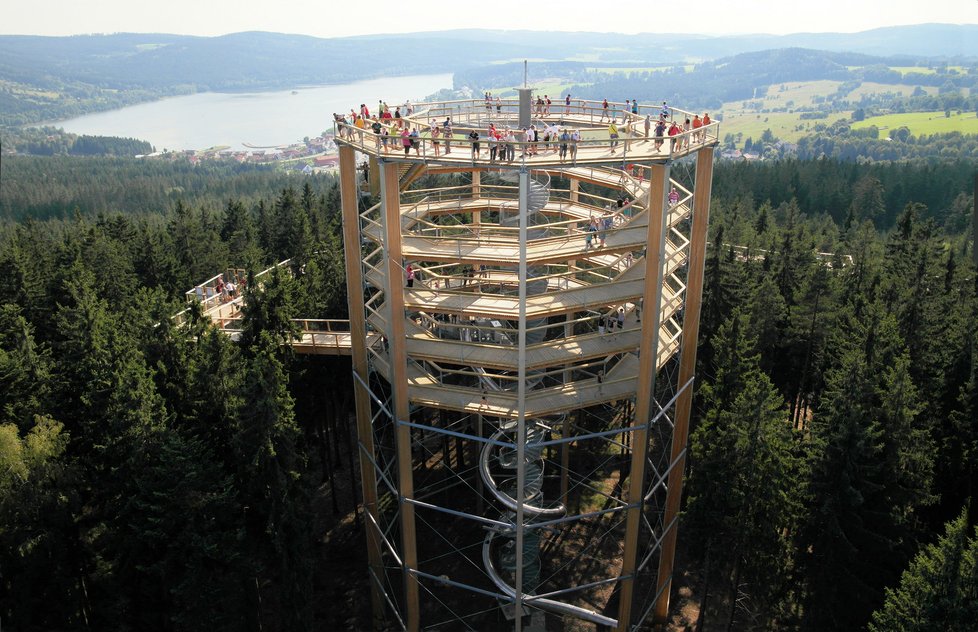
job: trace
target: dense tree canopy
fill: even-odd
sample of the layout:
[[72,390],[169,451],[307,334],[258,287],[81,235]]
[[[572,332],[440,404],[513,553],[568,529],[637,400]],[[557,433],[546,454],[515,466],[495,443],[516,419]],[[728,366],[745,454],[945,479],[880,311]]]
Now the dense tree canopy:
[[[286,346],[293,317],[345,318],[346,295],[336,186],[331,179],[313,179],[298,190],[259,173],[194,173],[196,195],[128,209],[123,201],[85,213],[45,212],[52,194],[31,186],[24,167],[0,228],[0,615],[12,629],[294,630],[362,628],[357,612],[329,607],[338,593],[319,542],[322,529],[356,501],[343,487],[356,484],[349,422],[350,368],[339,361],[291,357]],[[884,630],[914,594],[944,603],[953,596],[934,577],[961,576],[974,547],[961,508],[973,494],[978,462],[978,290],[969,243],[972,165],[858,165],[827,160],[717,166],[690,457],[689,500],[682,530],[704,629],[859,629],[871,623]],[[233,265],[254,273],[291,256],[294,265],[251,284],[239,343],[214,330],[191,304],[182,327],[169,318],[185,307],[183,291]],[[105,181],[89,190],[97,198],[144,167],[148,178],[191,177],[179,171],[154,175],[157,165],[90,162]],[[79,196],[84,170],[67,158],[54,158],[50,168],[78,174],[63,189]],[[924,552],[948,520],[954,521],[946,538]]]

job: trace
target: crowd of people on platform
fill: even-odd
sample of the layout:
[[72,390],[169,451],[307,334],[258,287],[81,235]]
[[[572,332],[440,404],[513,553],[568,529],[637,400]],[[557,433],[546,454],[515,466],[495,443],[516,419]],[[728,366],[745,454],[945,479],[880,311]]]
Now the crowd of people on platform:
[[[514,160],[518,148],[521,157],[550,153],[558,154],[560,161],[575,161],[582,138],[580,130],[565,126],[562,121],[545,121],[525,127],[498,127],[491,122],[483,135],[478,128],[471,128],[463,137],[470,147],[472,160],[481,157],[484,138],[486,153],[490,161],[508,162]],[[348,116],[334,113],[334,121],[339,124],[339,137],[348,137],[358,133],[362,143],[366,131],[372,132],[378,150],[387,153],[403,150],[405,156],[412,155],[421,156],[423,126],[412,126],[407,119],[415,113],[410,102],[391,108],[381,99],[373,116],[366,104],[361,104],[359,110],[351,109]],[[675,117],[672,109],[663,101],[657,116],[647,113],[644,119],[637,119],[644,125],[644,140],[651,140],[658,154],[668,137],[670,152],[681,151],[691,143],[705,140],[704,128],[712,123],[708,113],[681,120]],[[603,99],[599,122],[607,122],[610,154],[617,154],[622,134],[618,126],[620,117],[627,130],[624,135],[625,151],[634,138],[635,124],[629,123],[627,113],[636,118],[639,114],[638,100],[626,99],[621,118],[618,105]],[[432,119],[427,127],[428,141],[435,157],[450,155],[455,134],[451,118],[447,116],[442,123]],[[551,116],[552,101],[548,95],[538,96],[532,104],[534,114],[541,117]],[[485,92],[484,99],[487,112],[502,112],[501,98]],[[571,112],[571,94],[565,96],[565,113]]]

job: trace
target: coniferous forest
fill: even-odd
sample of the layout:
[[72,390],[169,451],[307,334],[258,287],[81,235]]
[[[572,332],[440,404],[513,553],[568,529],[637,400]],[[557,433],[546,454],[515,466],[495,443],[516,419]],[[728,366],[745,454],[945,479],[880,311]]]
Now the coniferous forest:
[[[131,181],[138,163],[117,162],[75,190],[31,190],[31,164],[4,160],[4,209],[0,237],[0,621],[10,630],[332,630],[369,628],[369,595],[358,497],[349,359],[293,356],[286,344],[295,317],[345,318],[347,310],[337,184],[329,177],[282,181],[259,174],[237,174],[238,192],[222,173],[170,173],[159,167],[128,190],[126,202],[104,202]],[[970,239],[974,164],[858,164],[825,160],[716,165],[693,422],[679,560],[697,619],[681,623],[700,630],[968,630],[978,621],[978,510],[973,500],[978,469],[978,286]],[[259,293],[250,282],[241,338],[236,343],[207,324],[192,304],[184,327],[170,317],[186,307],[183,292],[233,265],[255,272],[289,257],[295,262],[294,274],[273,273]],[[65,157],[48,167],[78,174],[86,159]]]

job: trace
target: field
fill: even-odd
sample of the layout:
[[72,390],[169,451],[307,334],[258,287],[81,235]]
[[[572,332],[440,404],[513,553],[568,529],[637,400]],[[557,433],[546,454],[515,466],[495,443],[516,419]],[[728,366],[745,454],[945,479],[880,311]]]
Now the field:
[[799,113],[761,113],[731,114],[724,108],[724,118],[720,124],[720,136],[721,140],[729,133],[734,135],[741,133],[744,139],[749,137],[757,141],[766,129],[770,129],[776,138],[793,142],[810,133],[810,128],[820,123],[828,125],[840,119],[850,119],[850,112],[839,112],[830,114],[827,118],[814,120],[799,120]]
[[[936,69],[922,66],[889,66],[889,69],[904,75],[912,73],[923,74],[927,75],[936,73]],[[964,66],[948,65],[947,68],[950,72],[952,70],[965,75],[968,71],[968,68]],[[857,70],[863,68],[863,66],[846,66],[850,70]]]
[[[766,129],[770,129],[775,137],[792,142],[809,133],[812,127],[819,123],[829,125],[841,119],[848,120],[851,116],[851,111],[832,112],[824,119],[802,120],[799,112],[759,112],[758,109],[793,109],[813,106],[815,97],[822,97],[834,93],[842,82],[827,80],[803,82],[791,82],[769,86],[766,94],[755,99],[725,103],[722,108],[721,139],[728,133],[739,134],[757,140]],[[956,131],[968,134],[978,134],[978,120],[973,113],[945,118],[943,112],[929,112],[875,117],[854,125],[855,130],[874,125],[881,129],[889,129],[906,125],[914,135]],[[916,87],[904,84],[886,84],[871,82],[865,82],[846,96],[851,102],[871,94],[890,93],[896,95],[909,96]],[[934,87],[922,87],[929,94],[936,94],[938,89]]]
[[886,136],[886,131],[904,126],[908,127],[913,135],[944,133],[957,131],[966,134],[978,134],[978,117],[975,112],[964,112],[960,115],[952,112],[951,117],[945,117],[944,112],[913,112],[915,113],[893,114],[868,118],[851,126],[855,129],[862,129],[874,125],[881,130],[881,136]]

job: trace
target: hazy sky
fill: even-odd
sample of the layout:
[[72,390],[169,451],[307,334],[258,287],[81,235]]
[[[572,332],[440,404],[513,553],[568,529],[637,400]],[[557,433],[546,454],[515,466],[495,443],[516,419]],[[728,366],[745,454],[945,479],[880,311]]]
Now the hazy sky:
[[343,0],[167,0],[146,2],[130,0],[44,0],[37,2],[5,1],[0,13],[0,33],[54,35],[125,32],[145,32],[210,35],[256,30],[333,37],[352,35],[471,28],[639,33],[743,33],[852,32],[879,27],[927,22],[956,23],[978,23],[978,0],[888,0],[817,0],[802,2],[795,0],[695,0],[688,2],[603,2],[599,0],[464,0],[455,3],[444,0],[377,0],[362,2]]

